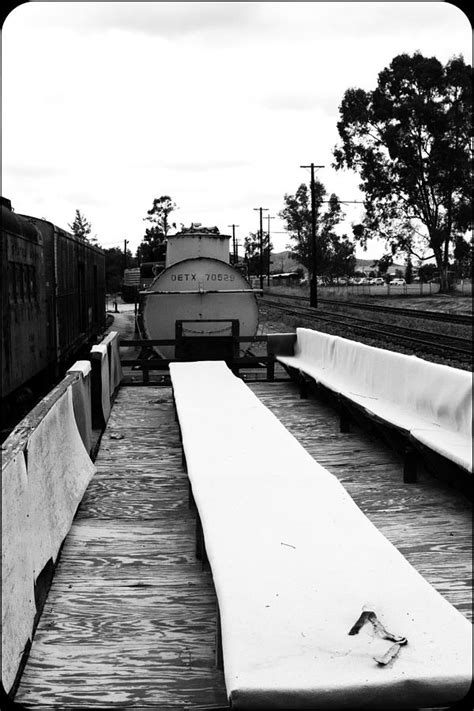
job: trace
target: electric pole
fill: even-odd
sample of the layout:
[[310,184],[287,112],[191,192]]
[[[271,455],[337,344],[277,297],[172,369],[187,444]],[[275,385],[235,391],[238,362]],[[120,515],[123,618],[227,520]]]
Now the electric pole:
[[311,251],[311,270],[310,293],[310,306],[317,308],[317,266],[316,243],[316,216],[315,193],[314,170],[320,168],[324,168],[325,166],[312,163],[309,165],[299,166],[302,168],[311,168]]
[[227,226],[232,227],[233,250],[232,255],[233,253],[233,262],[231,262],[235,265],[238,260],[237,253],[237,245],[235,235],[235,228],[239,226],[239,225],[232,224]]
[[260,215],[260,288],[263,292],[263,233],[263,226],[262,222],[263,218],[262,215],[263,211],[268,211],[268,209],[260,207],[253,209],[259,211]]
[[124,239],[124,269],[128,268],[127,267],[127,248],[128,240],[126,239]]
[[268,235],[268,259],[267,280],[267,286],[270,287],[270,271],[271,261],[270,256],[271,258],[270,237],[270,221],[271,219],[275,219],[273,216],[267,215],[267,221],[268,225],[267,229]]

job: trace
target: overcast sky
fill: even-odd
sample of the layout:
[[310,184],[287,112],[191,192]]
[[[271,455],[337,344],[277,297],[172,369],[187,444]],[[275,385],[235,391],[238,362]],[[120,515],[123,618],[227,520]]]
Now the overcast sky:
[[[78,208],[91,223],[102,247],[121,246],[126,238],[134,254],[148,224],[143,219],[155,198],[169,194],[179,207],[173,215],[178,223],[200,222],[229,234],[234,222],[239,240],[258,228],[257,206],[270,209],[272,240],[278,252],[289,242],[277,213],[282,209],[284,193],[294,193],[301,182],[309,181],[309,171],[298,166],[312,162],[326,166],[316,173],[329,192],[347,200],[362,200],[355,173],[332,169],[332,152],[337,141],[338,108],[347,87],[375,88],[378,74],[397,54],[417,51],[445,62],[459,53],[472,63],[472,31],[467,17],[455,6],[444,2],[237,2],[104,2],[30,2],[15,9],[6,20],[2,31],[3,57],[3,193],[17,212],[46,218],[67,230]],[[359,206],[347,206],[345,232],[359,216]],[[361,257],[381,257],[382,245],[374,243]]]

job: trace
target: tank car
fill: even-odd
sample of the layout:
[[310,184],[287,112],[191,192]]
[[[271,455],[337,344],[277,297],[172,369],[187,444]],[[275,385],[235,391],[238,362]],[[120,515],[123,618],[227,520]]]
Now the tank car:
[[168,236],[165,269],[155,278],[146,292],[142,292],[143,302],[143,326],[147,339],[166,339],[175,340],[175,345],[162,345],[154,348],[164,358],[189,359],[231,359],[233,355],[238,355],[238,337],[254,338],[258,325],[258,309],[255,292],[242,274],[229,263],[229,236],[221,235],[217,228],[203,228],[199,227]]
[[2,197],[2,264],[3,270],[2,291],[2,411],[8,415],[10,405],[27,386],[37,386],[40,380],[47,386],[77,357],[82,346],[95,339],[105,326],[105,258],[102,250],[66,232],[48,221],[13,212],[10,201]]

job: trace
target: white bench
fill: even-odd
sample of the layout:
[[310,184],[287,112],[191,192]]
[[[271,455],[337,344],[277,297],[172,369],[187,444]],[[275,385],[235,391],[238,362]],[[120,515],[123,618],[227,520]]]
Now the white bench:
[[412,440],[429,448],[472,474],[472,374],[467,371],[429,362],[419,358],[373,347],[336,336],[298,327],[293,355],[275,355],[277,361],[310,377],[316,382],[372,415],[408,434]]
[[[229,701],[234,708],[348,708],[403,708],[450,704],[464,697],[471,683],[471,624],[424,580],[384,536],[368,520],[335,477],[317,463],[239,378],[221,362],[171,363],[170,371],[188,473],[201,522],[220,609],[225,682]],[[381,667],[372,657],[385,654],[394,643],[377,635],[369,623],[356,635],[348,634],[363,610],[372,609],[387,629],[409,640],[390,664]]]

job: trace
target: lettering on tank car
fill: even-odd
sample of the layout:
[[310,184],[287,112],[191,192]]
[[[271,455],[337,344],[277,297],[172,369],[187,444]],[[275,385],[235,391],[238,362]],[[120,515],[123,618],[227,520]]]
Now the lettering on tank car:
[[179,273],[177,274],[172,274],[171,277],[171,281],[196,281],[196,274],[194,273]]
[[234,281],[235,277],[235,275],[227,273],[206,273],[204,276],[206,277],[206,281]]

